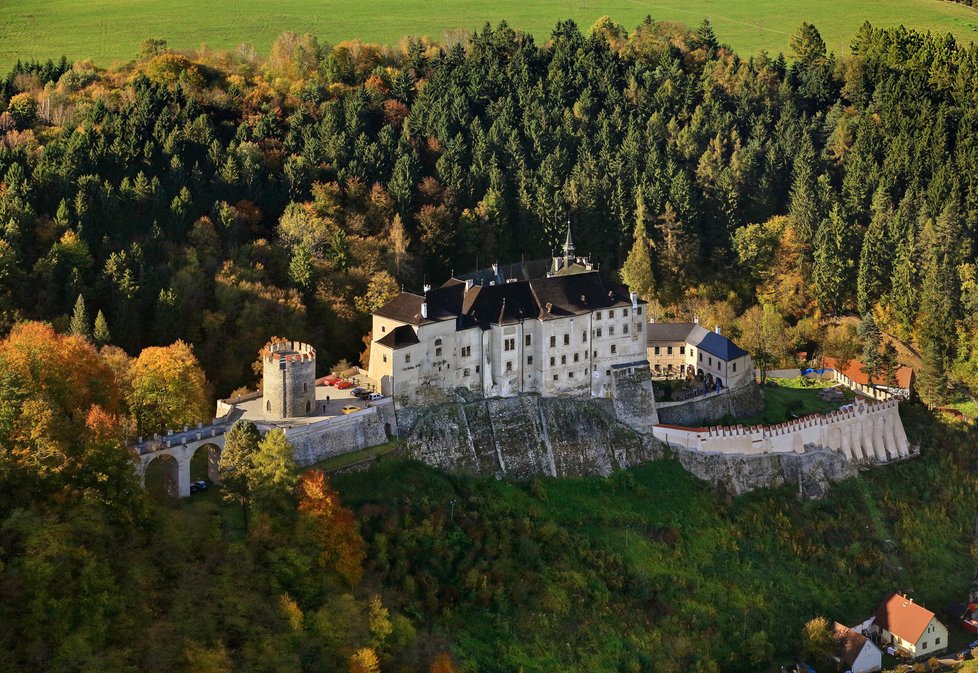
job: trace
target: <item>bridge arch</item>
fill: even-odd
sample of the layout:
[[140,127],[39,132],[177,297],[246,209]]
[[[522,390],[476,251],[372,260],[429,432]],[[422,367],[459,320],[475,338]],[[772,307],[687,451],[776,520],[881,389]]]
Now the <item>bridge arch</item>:
[[190,457],[190,482],[207,479],[214,484],[221,484],[219,468],[222,446],[213,442],[209,442],[200,444],[193,448]]
[[142,480],[147,493],[152,497],[159,500],[180,497],[180,465],[176,457],[167,453],[161,453],[153,456],[145,465],[142,475]]

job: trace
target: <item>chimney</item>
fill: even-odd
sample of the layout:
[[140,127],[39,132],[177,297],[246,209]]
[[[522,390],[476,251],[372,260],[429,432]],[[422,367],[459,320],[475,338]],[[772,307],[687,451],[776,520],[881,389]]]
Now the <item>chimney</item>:
[[423,319],[427,319],[428,315],[428,308],[426,300],[425,302],[422,302],[421,307],[421,316]]
[[431,285],[429,284],[424,284],[423,289],[423,291],[426,295],[431,289]]
[[720,335],[721,333],[721,328],[718,324],[715,328],[715,330],[716,334]]
[[637,309],[638,305],[638,296],[636,292],[631,292],[630,297],[633,309]]
[[699,321],[698,316],[694,316],[694,324],[699,324]]
[[470,278],[465,281],[465,291],[471,290],[474,284],[474,280]]

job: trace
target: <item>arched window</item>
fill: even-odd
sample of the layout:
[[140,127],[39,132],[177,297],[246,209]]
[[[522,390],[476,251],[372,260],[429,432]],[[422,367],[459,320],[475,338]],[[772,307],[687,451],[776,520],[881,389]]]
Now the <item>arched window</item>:
[[442,339],[438,338],[435,341],[435,346],[441,346],[442,344]]
[[305,381],[303,384],[303,392],[307,392],[307,384]]
[[267,402],[266,400],[266,411],[269,412],[271,411],[271,403],[269,399]]
[[306,405],[306,413],[309,413],[311,410],[311,402],[307,400]]

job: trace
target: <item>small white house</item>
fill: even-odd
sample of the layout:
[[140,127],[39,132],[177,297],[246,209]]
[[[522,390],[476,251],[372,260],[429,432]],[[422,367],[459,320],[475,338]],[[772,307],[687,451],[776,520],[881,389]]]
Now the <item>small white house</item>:
[[887,597],[877,610],[870,628],[873,633],[878,634],[881,644],[892,646],[902,653],[913,659],[928,658],[948,648],[948,630],[936,617],[933,612],[914,602],[912,598],[894,592]]
[[835,622],[833,626],[835,636],[839,643],[839,650],[835,658],[844,668],[852,673],[871,673],[882,669],[882,652],[874,643],[865,636],[854,629]]

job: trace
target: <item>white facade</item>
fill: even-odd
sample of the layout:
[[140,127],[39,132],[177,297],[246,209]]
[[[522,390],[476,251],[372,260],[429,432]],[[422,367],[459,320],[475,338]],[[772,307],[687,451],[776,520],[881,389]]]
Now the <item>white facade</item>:
[[380,383],[383,394],[394,394],[408,404],[454,388],[463,388],[485,397],[508,396],[531,392],[549,396],[609,396],[613,366],[647,361],[645,337],[645,305],[633,295],[598,278],[596,271],[487,287],[452,282],[422,295],[403,294],[373,316],[373,333],[368,376]]

